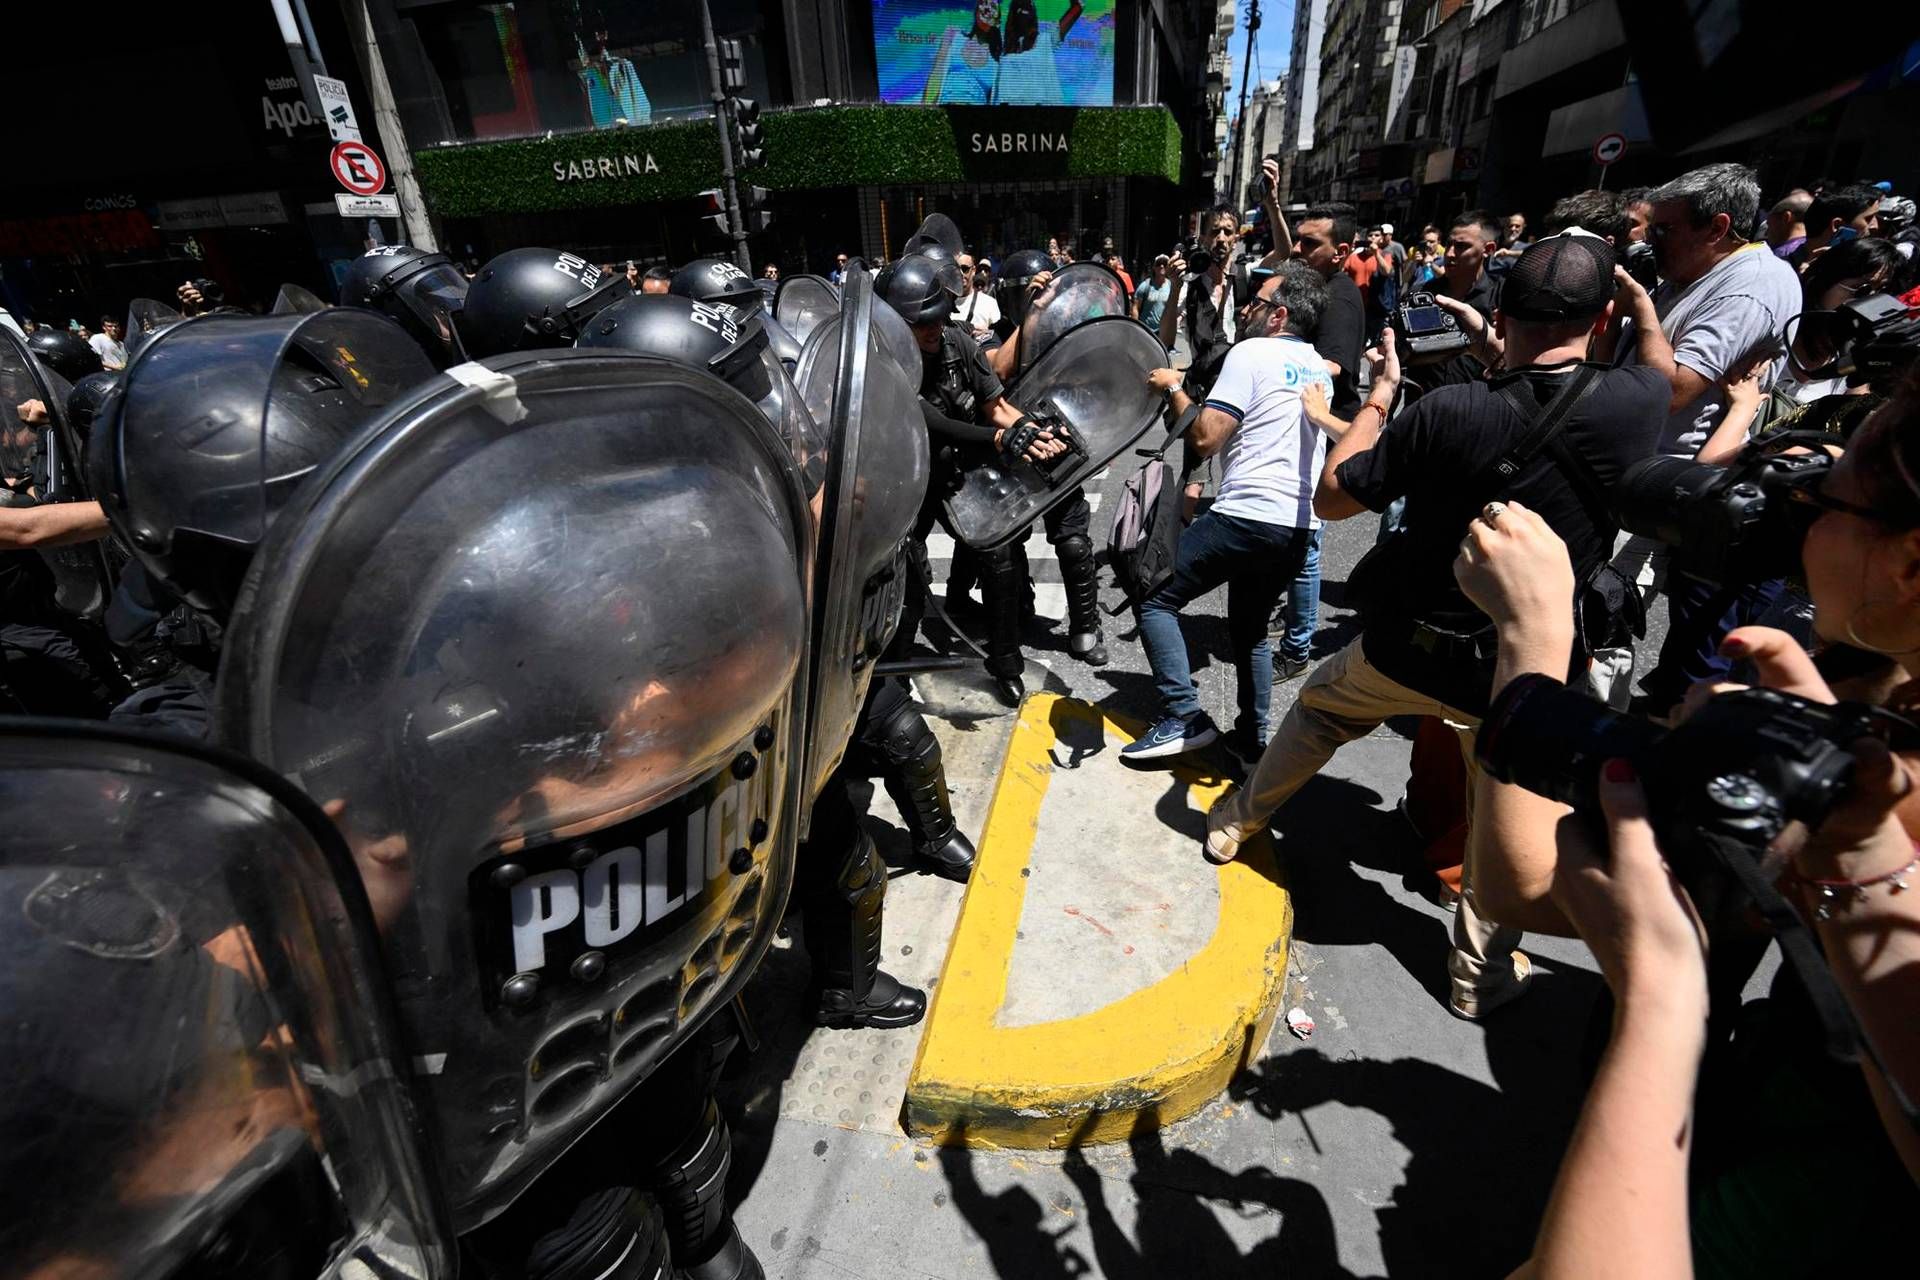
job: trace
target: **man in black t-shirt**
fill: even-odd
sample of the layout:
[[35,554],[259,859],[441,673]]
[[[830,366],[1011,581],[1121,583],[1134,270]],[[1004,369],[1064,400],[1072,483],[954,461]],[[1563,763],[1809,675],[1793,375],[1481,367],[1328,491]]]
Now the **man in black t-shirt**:
[[[1493,469],[1529,432],[1532,423],[1582,364],[1590,336],[1607,326],[1614,289],[1612,250],[1595,235],[1571,232],[1535,243],[1509,272],[1494,326],[1505,346],[1500,376],[1434,389],[1388,425],[1384,422],[1400,378],[1390,334],[1368,399],[1326,459],[1313,507],[1323,519],[1343,519],[1406,498],[1405,519],[1394,551],[1388,600],[1365,614],[1363,636],[1315,670],[1244,787],[1223,799],[1208,818],[1207,854],[1224,862],[1346,742],[1365,735],[1394,715],[1432,715],[1462,727],[1462,745],[1472,774],[1472,733],[1490,698],[1493,625],[1460,594],[1451,565],[1471,520],[1483,512],[1498,519],[1497,500],[1517,499],[1540,514],[1568,546],[1579,581],[1608,560],[1616,530],[1606,509],[1585,495],[1575,472],[1584,469],[1598,498],[1633,463],[1649,455],[1665,417],[1669,391],[1663,379],[1636,367],[1599,370],[1551,445],[1536,450],[1509,480]],[[1513,949],[1520,936],[1477,915],[1468,883],[1455,915],[1450,1008],[1462,1018],[1478,1019],[1523,992],[1531,970],[1525,956]],[[1530,410],[1524,418],[1502,392],[1510,384]]]
[[[1309,207],[1297,219],[1289,238],[1276,203],[1269,203],[1269,217],[1275,219],[1276,247],[1262,265],[1274,265],[1293,257],[1315,270],[1326,282],[1327,300],[1313,341],[1317,353],[1326,362],[1333,386],[1330,406],[1335,418],[1350,420],[1360,408],[1359,368],[1366,341],[1366,305],[1358,287],[1343,268],[1356,236],[1356,212],[1350,204],[1330,203]],[[1275,656],[1275,675],[1282,680],[1292,679],[1307,670],[1318,620],[1321,529],[1312,530],[1303,567],[1276,610],[1270,629],[1280,637]]]

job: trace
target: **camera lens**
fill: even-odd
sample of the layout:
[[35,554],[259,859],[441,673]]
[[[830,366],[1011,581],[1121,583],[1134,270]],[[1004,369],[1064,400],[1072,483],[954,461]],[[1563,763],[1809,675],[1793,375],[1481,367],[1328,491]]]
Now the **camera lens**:
[[1689,459],[1663,456],[1647,459],[1628,468],[1618,481],[1612,496],[1615,514],[1626,531],[1676,545],[1687,541],[1692,528],[1687,515],[1701,508],[1701,500],[1725,474],[1725,468],[1693,462]]
[[1475,751],[1483,768],[1495,778],[1583,810],[1598,811],[1597,784],[1600,766],[1610,758],[1640,759],[1657,744],[1665,732],[1659,726],[1615,712],[1546,675],[1534,674],[1515,679],[1496,697],[1479,732]]

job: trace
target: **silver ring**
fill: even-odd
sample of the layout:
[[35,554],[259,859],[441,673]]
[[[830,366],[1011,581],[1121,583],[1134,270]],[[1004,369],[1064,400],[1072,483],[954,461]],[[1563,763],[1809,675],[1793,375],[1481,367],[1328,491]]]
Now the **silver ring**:
[[1488,524],[1492,525],[1496,523],[1499,517],[1507,511],[1507,505],[1501,502],[1495,501],[1487,504],[1482,513],[1482,517]]

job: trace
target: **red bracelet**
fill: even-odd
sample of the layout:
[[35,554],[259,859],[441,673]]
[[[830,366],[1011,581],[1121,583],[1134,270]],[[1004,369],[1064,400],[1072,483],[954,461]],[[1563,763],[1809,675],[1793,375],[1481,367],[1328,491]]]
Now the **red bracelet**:
[[1900,894],[1908,889],[1908,879],[1920,865],[1920,851],[1916,851],[1915,856],[1902,866],[1888,872],[1862,880],[1836,879],[1817,879],[1804,876],[1795,869],[1793,878],[1817,893],[1814,908],[1817,920],[1829,920],[1835,912],[1864,901],[1870,888],[1891,883],[1890,894]]

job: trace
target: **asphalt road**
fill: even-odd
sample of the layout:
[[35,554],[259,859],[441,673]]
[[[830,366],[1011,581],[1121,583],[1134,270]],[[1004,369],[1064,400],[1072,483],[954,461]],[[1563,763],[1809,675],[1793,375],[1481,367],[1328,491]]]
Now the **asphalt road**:
[[[1277,1025],[1274,1039],[1221,1099],[1194,1117],[1126,1144],[1067,1154],[922,1149],[900,1136],[748,1113],[736,1122],[735,1196],[742,1229],[773,1277],[833,1277],[1482,1276],[1504,1274],[1526,1256],[1581,1095],[1580,1056],[1600,982],[1589,955],[1576,941],[1527,938],[1537,975],[1531,993],[1480,1026],[1453,1019],[1444,1005],[1448,922],[1410,830],[1393,809],[1406,784],[1410,743],[1392,724],[1349,746],[1285,808],[1274,826],[1297,912],[1286,1005],[1306,1010],[1318,1027],[1304,1043]],[[1126,615],[1108,625],[1109,665],[1092,669],[1065,654],[1063,627],[1031,633],[1029,687],[1051,687],[1148,721],[1158,710],[1145,657]],[[1202,702],[1222,725],[1231,724],[1234,695],[1222,590],[1195,603],[1184,625]],[[1325,530],[1319,659],[1355,637],[1355,618],[1343,606],[1343,582],[1373,539],[1377,521],[1366,515]],[[1125,458],[1092,491],[1096,543],[1131,465]],[[1032,543],[1044,614],[1058,573]],[[1276,685],[1273,716],[1277,724],[1302,681]]]

